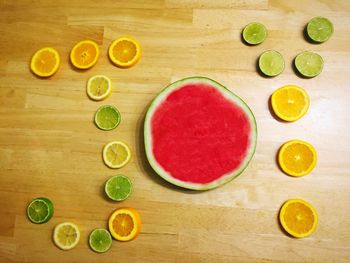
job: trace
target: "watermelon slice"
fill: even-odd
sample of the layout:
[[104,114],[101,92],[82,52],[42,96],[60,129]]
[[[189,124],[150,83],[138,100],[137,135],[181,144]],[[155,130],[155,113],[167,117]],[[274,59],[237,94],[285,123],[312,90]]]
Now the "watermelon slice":
[[251,160],[256,148],[257,132],[256,122],[253,114],[245,102],[229,90],[220,84],[210,79],[202,77],[191,77],[174,82],[164,89],[153,101],[147,112],[144,125],[145,150],[148,161],[156,173],[172,184],[189,189],[200,190],[212,189],[226,183],[241,174]]

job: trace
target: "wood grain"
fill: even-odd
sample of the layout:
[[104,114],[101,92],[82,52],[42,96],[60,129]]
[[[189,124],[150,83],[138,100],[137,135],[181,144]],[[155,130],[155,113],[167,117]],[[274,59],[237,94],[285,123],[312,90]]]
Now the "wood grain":
[[[350,62],[350,2],[325,0],[290,1],[286,0],[194,1],[187,0],[75,1],[18,1],[0,0],[0,262],[276,262],[350,262],[350,161],[350,94],[349,90]],[[259,133],[257,151],[251,164],[240,177],[218,189],[204,192],[194,192],[173,187],[157,176],[148,164],[144,153],[142,132],[144,115],[152,99],[170,82],[193,75],[203,75],[219,81],[244,99],[251,107],[257,119]],[[87,242],[88,233],[96,227],[106,227],[107,218],[114,209],[121,206],[132,206],[139,210],[143,221],[142,231],[136,240],[126,243],[114,242],[111,251],[101,255],[90,251]],[[319,227],[311,237],[299,240],[291,238],[282,231],[277,220],[278,211],[283,201],[295,197],[304,198],[315,206],[319,214]],[[275,161],[276,153],[281,144],[290,139],[303,139],[313,144],[318,152],[319,160],[315,170],[305,178],[292,178],[282,174]],[[284,123],[274,119],[269,110],[268,101],[273,90],[287,84],[295,84],[305,88],[311,97],[311,106],[307,115],[295,123]],[[143,48],[143,57],[135,67],[125,70],[114,67],[107,58],[107,50],[111,41],[123,35],[130,35],[139,40]],[[39,79],[29,72],[29,61],[33,53],[42,46],[53,46],[60,52],[62,61],[59,71],[50,79]],[[83,39],[92,39],[100,45],[101,55],[95,67],[84,72],[74,70],[68,60],[69,51],[76,42]],[[114,138],[129,142],[133,153],[132,161],[119,171],[109,169],[102,163],[101,152],[103,145]],[[293,58],[303,50],[315,50],[325,59],[323,73],[314,79],[304,79],[297,76],[292,67]],[[64,252],[55,247],[51,238],[53,228],[57,223],[69,220],[81,226],[82,238],[77,248]],[[131,197],[123,203],[112,203],[103,196],[103,184],[110,176],[119,173],[129,176],[134,184],[134,191]],[[327,16],[334,24],[335,32],[329,41],[320,45],[311,44],[304,39],[303,30],[308,20],[317,15]],[[282,53],[286,62],[286,69],[279,77],[265,79],[256,72],[256,59],[266,49],[275,49]],[[55,216],[45,225],[34,225],[26,219],[25,210],[28,202],[36,196],[48,196],[55,204]],[[85,94],[85,81],[94,74],[105,74],[111,78],[114,90],[112,96],[103,102],[92,102]],[[116,105],[122,114],[122,123],[116,130],[109,132],[98,130],[92,122],[94,112],[102,104]],[[240,34],[243,27],[251,21],[261,21],[268,29],[268,38],[260,46],[250,47],[242,43]]]

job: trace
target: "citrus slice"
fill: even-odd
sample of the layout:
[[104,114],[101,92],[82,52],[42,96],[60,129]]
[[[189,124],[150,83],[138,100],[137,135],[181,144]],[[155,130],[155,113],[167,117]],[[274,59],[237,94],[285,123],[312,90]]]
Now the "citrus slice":
[[88,79],[86,90],[87,90],[87,95],[92,99],[98,101],[105,99],[111,94],[112,90],[111,84],[111,80],[107,77],[103,75],[95,75]]
[[315,148],[310,144],[304,141],[298,140],[291,140],[282,145],[279,151],[278,156],[278,161],[281,168],[285,173],[289,175],[298,177],[300,176],[304,176],[310,173],[314,168],[317,162],[317,156]]
[[141,219],[139,213],[133,208],[119,208],[113,212],[109,219],[108,226],[109,224],[109,230],[111,234],[116,240],[123,241],[129,241],[135,238],[139,233],[141,229]]
[[109,250],[112,244],[112,239],[110,234],[107,230],[103,229],[96,229],[92,231],[89,236],[89,242],[90,248],[94,251],[99,253],[103,253]]
[[272,50],[268,50],[270,51],[266,51],[260,55],[259,60],[259,67],[262,73],[270,77],[276,76],[283,72],[285,66],[283,57],[279,52]]
[[312,234],[315,230],[317,226],[318,222],[318,217],[317,213],[315,209],[312,205],[305,201],[300,199],[290,199],[283,204],[280,211],[279,215],[279,219],[281,224],[285,231],[294,237],[301,238],[306,237]]
[[56,49],[49,47],[44,47],[35,52],[31,60],[30,68],[33,73],[40,77],[49,77],[56,73],[59,67],[60,63],[60,58],[59,54]]
[[271,98],[271,102],[274,113],[281,119],[290,122],[295,121],[299,119],[307,113],[309,106],[310,100],[308,95],[305,90],[297,86],[293,85],[288,85],[278,89],[272,94]]
[[245,26],[245,27],[242,34],[244,39],[246,43],[253,45],[256,45],[261,43],[266,39],[267,33],[266,27],[262,24],[260,23],[254,22]]
[[109,57],[112,62],[117,66],[123,68],[127,68],[132,66],[136,64],[140,58],[141,54],[141,48],[139,43],[135,40],[131,38],[127,37],[124,37],[117,39],[112,42],[109,48]]
[[41,198],[36,198],[31,201],[27,208],[27,215],[31,222],[38,224],[45,223],[49,221],[52,217],[54,211],[53,204],[49,199],[44,197],[39,197]]
[[72,49],[70,54],[70,58],[71,62],[76,68],[81,69],[87,69],[95,65],[99,56],[99,48],[96,42],[89,40],[85,40],[78,42]]
[[74,223],[68,222],[57,224],[54,230],[53,236],[54,242],[60,249],[67,250],[69,250],[75,247],[78,243],[80,239],[80,232],[78,228]]
[[311,19],[307,25],[307,33],[310,39],[316,42],[321,43],[326,41],[332,36],[333,32],[333,25],[331,21],[324,17],[315,17]]
[[129,148],[124,142],[118,141],[113,141],[104,146],[103,151],[103,159],[106,165],[111,168],[120,168],[127,164],[129,161],[131,157],[131,152]]
[[129,178],[125,176],[121,175],[117,175],[112,177],[105,183],[105,192],[109,198],[115,201],[122,201],[128,198],[131,193],[132,189],[132,184]]
[[323,61],[322,57],[318,54],[313,52],[305,51],[297,55],[295,59],[295,66],[299,73],[305,77],[311,78],[316,76],[320,74],[322,71],[324,62]]
[[121,121],[121,117],[120,113],[116,107],[108,105],[103,105],[105,106],[102,106],[96,111],[95,116],[95,123],[97,127],[103,130],[111,130],[117,127]]

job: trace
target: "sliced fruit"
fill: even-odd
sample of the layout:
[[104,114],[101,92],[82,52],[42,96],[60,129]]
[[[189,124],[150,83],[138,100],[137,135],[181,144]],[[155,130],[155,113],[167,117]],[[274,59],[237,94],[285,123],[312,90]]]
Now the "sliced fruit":
[[109,48],[109,57],[112,62],[117,66],[123,68],[128,68],[136,64],[140,58],[141,56],[141,47],[139,43],[135,40],[131,38],[127,37],[123,37],[118,39],[117,39],[112,42]]
[[317,156],[315,148],[310,144],[304,141],[298,140],[291,140],[282,145],[279,151],[278,156],[278,161],[281,168],[286,174],[293,176],[304,176],[310,173],[314,168],[317,162]]
[[307,33],[310,39],[316,42],[321,43],[326,41],[332,36],[333,32],[333,24],[327,18],[323,17],[313,17],[309,22],[307,26]]
[[99,253],[103,253],[109,250],[112,244],[112,238],[109,232],[105,229],[96,229],[92,231],[89,236],[89,242],[90,248],[94,251]]
[[139,233],[141,229],[141,219],[139,213],[133,208],[119,208],[113,212],[109,219],[109,230],[111,234],[116,240],[123,241],[129,241],[135,238]]
[[131,157],[131,152],[129,148],[124,142],[118,141],[113,141],[104,146],[103,151],[103,158],[104,162],[108,167],[113,168],[120,168],[127,164],[129,161]]
[[56,73],[59,67],[60,63],[60,58],[59,54],[56,49],[49,47],[45,47],[40,49],[32,56],[30,67],[33,73],[40,77],[49,77]]
[[129,178],[125,176],[121,175],[117,175],[112,177],[105,183],[105,192],[109,198],[115,201],[122,201],[128,198],[132,191],[132,184]]
[[117,127],[121,121],[121,117],[120,113],[116,107],[109,105],[105,105],[103,106],[102,106],[96,111],[94,120],[97,127],[103,130],[111,130]]
[[288,85],[278,89],[272,94],[271,98],[271,102],[274,113],[281,119],[290,122],[295,121],[299,119],[307,113],[309,106],[310,100],[308,95],[305,90],[297,86],[293,85]]
[[295,59],[295,66],[299,73],[305,77],[311,78],[316,76],[320,74],[322,72],[323,66],[324,63],[322,58],[319,54],[307,51],[304,51],[297,55]]
[[261,43],[266,39],[267,33],[266,27],[262,24],[260,23],[254,22],[245,26],[245,27],[242,34],[244,39],[246,43],[253,45],[256,45]]
[[272,50],[268,50],[270,51],[266,51],[260,55],[259,60],[259,67],[262,73],[266,75],[266,76],[273,77],[278,75],[282,73],[284,69],[285,66],[283,57],[279,52]]
[[202,77],[193,77],[174,82],[164,89],[153,101],[147,112],[144,125],[144,135],[146,156],[153,169],[163,178],[169,182],[181,187],[197,190],[207,190],[223,185],[236,177],[243,172],[254,155],[257,137],[257,129],[255,119],[253,114],[245,102],[227,88],[212,80]]
[[39,197],[41,198],[36,198],[31,201],[27,208],[27,215],[31,222],[38,224],[46,223],[47,222],[52,218],[54,211],[53,204],[49,199],[44,197]]
[[54,229],[53,237],[54,241],[54,242],[60,249],[65,250],[69,250],[75,247],[78,243],[80,239],[80,232],[78,227],[76,224],[69,222],[64,222],[57,225]]
[[315,230],[317,226],[318,222],[318,217],[317,213],[315,209],[312,205],[305,201],[300,199],[290,199],[284,203],[280,211],[279,215],[279,219],[281,224],[285,231],[294,237],[301,238],[306,237],[312,234]]
[[89,40],[85,40],[78,42],[72,49],[70,54],[70,58],[71,62],[76,68],[81,69],[86,69],[90,68],[95,65],[98,59],[99,55],[99,48],[96,42]]
[[86,90],[87,90],[87,95],[93,100],[99,101],[102,100],[106,99],[111,93],[112,92],[111,81],[109,78],[103,75],[95,75],[88,79]]

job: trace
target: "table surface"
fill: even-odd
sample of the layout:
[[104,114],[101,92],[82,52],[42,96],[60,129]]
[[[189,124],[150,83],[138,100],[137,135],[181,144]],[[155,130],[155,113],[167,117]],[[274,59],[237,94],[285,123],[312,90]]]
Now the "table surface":
[[[350,1],[323,1],[213,0],[73,1],[18,1],[0,0],[0,261],[8,262],[219,262],[350,262],[350,111],[349,105],[350,55]],[[249,166],[241,176],[218,189],[202,192],[183,190],[170,185],[154,173],[145,159],[142,132],[144,115],[151,101],[163,87],[176,80],[195,75],[206,76],[218,81],[243,98],[253,110],[257,120],[259,134],[256,154]],[[88,247],[87,238],[92,229],[106,226],[107,219],[113,210],[122,206],[131,206],[139,210],[143,221],[142,231],[135,241],[124,243],[114,241],[111,250],[104,254],[93,253]],[[279,208],[285,200],[295,197],[305,199],[314,205],[319,215],[319,226],[310,238],[295,239],[288,236],[282,231],[277,219]],[[281,144],[290,139],[302,139],[314,144],[318,154],[318,164],[311,174],[302,178],[292,178],[282,173],[276,163],[276,153]],[[274,90],[286,84],[296,84],[306,89],[311,99],[310,109],[306,116],[294,123],[283,123],[273,118],[268,105],[269,97]],[[143,50],[142,58],[136,66],[129,69],[119,69],[111,64],[107,57],[107,49],[111,41],[123,35],[131,35],[141,42]],[[45,46],[55,47],[61,55],[61,65],[58,73],[48,79],[40,79],[31,74],[28,67],[31,56],[38,49]],[[99,44],[101,52],[98,62],[91,70],[77,71],[69,63],[68,55],[73,45],[81,39],[92,39]],[[120,170],[109,169],[102,163],[101,148],[109,141],[115,139],[126,141],[131,147],[133,154],[132,162]],[[293,58],[303,50],[317,51],[324,59],[325,63],[322,74],[312,79],[303,79],[296,75],[292,67]],[[64,221],[73,221],[81,228],[81,242],[72,251],[61,251],[52,243],[52,230],[56,224]],[[104,182],[111,176],[120,173],[129,176],[134,184],[134,191],[129,199],[121,203],[108,202],[103,193]],[[326,16],[333,22],[335,31],[331,39],[325,43],[317,45],[309,43],[303,36],[304,25],[314,16]],[[275,49],[283,54],[286,64],[285,72],[274,78],[264,78],[256,72],[256,62],[259,55],[267,49]],[[55,216],[46,224],[36,225],[29,222],[25,213],[28,202],[39,195],[49,197],[55,205]],[[106,74],[113,81],[113,94],[105,101],[95,102],[88,99],[84,90],[87,79],[94,74]],[[92,121],[94,113],[99,105],[110,104],[117,106],[122,115],[122,122],[116,130],[107,132],[97,129]],[[259,21],[268,27],[268,37],[260,46],[247,46],[241,42],[241,30],[248,22]]]

